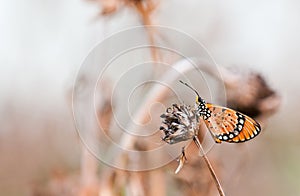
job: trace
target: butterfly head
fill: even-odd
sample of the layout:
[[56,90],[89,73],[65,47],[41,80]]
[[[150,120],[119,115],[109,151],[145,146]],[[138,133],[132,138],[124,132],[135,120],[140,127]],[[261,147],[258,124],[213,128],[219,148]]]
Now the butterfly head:
[[197,96],[196,99],[197,109],[201,114],[201,112],[206,110],[206,103],[205,102],[201,97]]

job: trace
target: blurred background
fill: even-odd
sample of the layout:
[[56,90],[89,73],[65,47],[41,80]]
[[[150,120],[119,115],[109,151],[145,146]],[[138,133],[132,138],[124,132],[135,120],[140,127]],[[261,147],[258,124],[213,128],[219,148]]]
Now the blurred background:
[[[92,48],[106,37],[121,30],[145,23],[138,10],[128,2],[110,1],[98,1],[71,0],[57,1],[50,0],[36,1],[30,0],[26,1],[13,0],[0,2],[0,64],[0,113],[1,117],[0,142],[0,195],[39,195],[52,179],[56,179],[55,183],[62,182],[77,195],[76,185],[80,179],[82,159],[82,147],[74,126],[71,107],[72,86],[81,64]],[[155,2],[155,8],[151,13],[151,24],[163,25],[175,28],[187,33],[205,45],[220,66],[234,66],[250,68],[262,74],[271,88],[279,94],[282,100],[280,110],[271,117],[262,135],[256,138],[246,156],[251,157],[250,162],[236,172],[242,173],[241,182],[238,186],[230,186],[230,178],[223,184],[228,195],[300,195],[300,152],[300,122],[298,118],[300,114],[300,104],[299,99],[300,85],[299,69],[300,33],[300,2],[290,0],[264,1],[202,1],[192,0],[188,1],[169,0]],[[108,4],[108,13],[100,14]],[[169,195],[175,194],[169,191]]]

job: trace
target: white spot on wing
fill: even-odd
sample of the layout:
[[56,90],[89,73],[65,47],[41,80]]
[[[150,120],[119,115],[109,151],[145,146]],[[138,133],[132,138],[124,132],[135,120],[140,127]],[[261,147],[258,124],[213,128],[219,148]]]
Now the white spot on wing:
[[260,131],[259,127],[256,126],[256,130],[259,132]]
[[256,136],[258,134],[256,130],[253,131]]
[[238,125],[239,132],[240,131],[241,131],[243,127],[241,126],[243,125]]

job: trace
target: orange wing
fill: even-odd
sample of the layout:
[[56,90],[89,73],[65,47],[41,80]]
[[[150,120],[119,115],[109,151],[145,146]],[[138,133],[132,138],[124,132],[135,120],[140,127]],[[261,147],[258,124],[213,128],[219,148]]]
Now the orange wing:
[[211,115],[209,118],[203,119],[210,132],[214,138],[217,143],[221,143],[221,141],[240,143],[238,142],[244,142],[253,138],[259,134],[261,130],[260,124],[253,119],[243,114],[231,109],[207,103],[206,105]]

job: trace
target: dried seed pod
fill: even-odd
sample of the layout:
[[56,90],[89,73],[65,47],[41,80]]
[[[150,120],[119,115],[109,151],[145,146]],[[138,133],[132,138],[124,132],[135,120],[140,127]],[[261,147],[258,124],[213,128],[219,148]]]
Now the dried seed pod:
[[174,144],[179,142],[184,141],[191,139],[196,135],[197,135],[198,127],[198,118],[196,114],[196,110],[190,106],[173,104],[171,107],[167,108],[166,112],[165,113],[161,115],[162,120],[162,124],[159,129],[163,131],[165,135],[162,139],[166,142],[170,144]]

